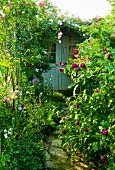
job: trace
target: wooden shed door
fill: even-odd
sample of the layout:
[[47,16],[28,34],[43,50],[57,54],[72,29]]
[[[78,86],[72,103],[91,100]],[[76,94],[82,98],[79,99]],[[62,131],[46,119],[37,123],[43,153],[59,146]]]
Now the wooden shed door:
[[72,81],[70,77],[70,76],[65,75],[63,72],[59,72],[58,68],[62,67],[63,68],[67,66],[59,66],[58,64],[59,62],[63,62],[63,63],[67,62],[69,57],[71,56],[71,52],[73,52],[73,50],[75,47],[77,43],[77,42],[71,39],[71,41],[68,36],[65,36],[61,38],[62,42],[60,43],[57,42],[52,48],[50,58],[50,64],[51,68],[47,73],[43,73],[43,77],[46,79],[47,83],[47,84],[51,85],[50,82],[52,82],[53,91],[54,90],[66,90],[68,89],[68,85],[72,83]]

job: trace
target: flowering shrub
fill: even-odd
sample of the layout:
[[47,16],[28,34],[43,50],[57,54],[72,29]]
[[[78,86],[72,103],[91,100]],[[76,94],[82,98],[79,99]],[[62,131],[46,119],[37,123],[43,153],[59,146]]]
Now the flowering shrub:
[[84,159],[91,161],[98,165],[98,169],[103,169],[105,166],[105,169],[111,170],[115,168],[115,155],[114,151],[115,147],[115,106],[114,102],[115,94],[115,48],[115,41],[113,40],[115,31],[114,26],[115,22],[115,15],[111,15],[104,18],[95,18],[86,25],[88,26],[81,26],[81,28],[89,37],[82,43],[78,45],[79,47],[76,52],[76,48],[73,52],[74,58],[70,58],[66,68],[64,69],[64,73],[70,75],[73,80],[73,84],[70,86],[74,86],[74,92],[73,90],[74,98],[67,98],[67,102],[70,113],[69,118],[69,122],[62,118],[61,125],[61,130],[65,129],[67,133],[61,136],[63,143],[64,148],[71,154],[75,154],[79,149],[84,155]]

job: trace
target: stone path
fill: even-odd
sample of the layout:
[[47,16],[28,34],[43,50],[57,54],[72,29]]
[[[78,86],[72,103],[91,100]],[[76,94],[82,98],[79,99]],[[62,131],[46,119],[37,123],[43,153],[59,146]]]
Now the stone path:
[[62,141],[59,139],[58,138],[59,131],[57,130],[53,132],[52,131],[51,135],[49,135],[45,143],[45,147],[46,159],[47,170],[57,170],[55,169],[60,170],[92,170],[94,169],[87,167],[89,166],[85,164],[83,160],[82,162],[81,159],[79,156],[75,156],[73,161],[70,161],[70,157],[67,154],[61,147],[61,145]]
[[[45,143],[44,142],[45,147],[46,159],[46,163],[47,169],[45,170],[96,170],[98,169],[93,169],[87,165],[85,163],[83,159],[81,157],[79,152],[73,159],[74,160],[70,160],[70,156],[68,155],[67,154],[61,147],[62,141],[58,138],[59,132],[59,130],[57,129],[48,136]],[[64,111],[64,114],[65,116],[68,115],[68,111],[67,106],[64,102],[62,105],[63,105],[62,107]]]

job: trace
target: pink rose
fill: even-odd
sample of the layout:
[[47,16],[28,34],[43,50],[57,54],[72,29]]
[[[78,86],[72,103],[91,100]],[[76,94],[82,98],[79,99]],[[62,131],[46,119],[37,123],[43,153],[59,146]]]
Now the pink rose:
[[111,34],[110,37],[115,37],[115,34]]
[[42,1],[40,1],[39,4],[39,6],[43,6],[42,7],[46,4]]
[[76,49],[74,49],[73,53],[76,54],[78,54],[80,52]]
[[58,68],[59,71],[62,72],[64,71],[64,68]]

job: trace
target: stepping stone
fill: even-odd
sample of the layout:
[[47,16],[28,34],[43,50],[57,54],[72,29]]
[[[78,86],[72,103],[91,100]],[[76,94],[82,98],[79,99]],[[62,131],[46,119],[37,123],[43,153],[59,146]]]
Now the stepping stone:
[[46,167],[49,168],[56,168],[57,170],[58,166],[53,162],[55,161],[46,161]]
[[59,130],[55,130],[57,131],[54,131],[50,134],[54,135],[58,135],[59,134]]
[[50,155],[47,151],[45,151],[46,159],[46,161],[50,160],[51,156]]
[[51,147],[49,151],[50,154],[58,157],[62,159],[68,159],[68,157],[66,153],[66,152],[63,151],[63,149]]
[[58,147],[60,148],[62,143],[62,141],[58,139],[53,139],[55,140],[52,140],[51,146]]
[[55,140],[55,137],[51,135],[46,139],[46,142],[50,144],[51,142],[52,144],[52,140]]

